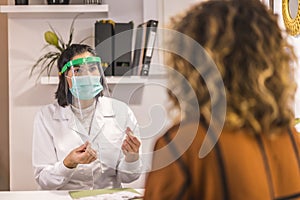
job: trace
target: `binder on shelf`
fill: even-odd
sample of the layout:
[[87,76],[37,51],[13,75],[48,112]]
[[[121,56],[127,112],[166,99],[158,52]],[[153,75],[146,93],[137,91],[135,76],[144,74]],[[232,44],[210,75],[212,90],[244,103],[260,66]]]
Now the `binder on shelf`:
[[111,37],[114,33],[114,22],[110,20],[100,20],[95,23],[95,50],[98,56],[101,58],[102,64],[103,69],[106,76],[112,76],[113,74],[113,41]]
[[134,52],[132,64],[133,72],[134,75],[139,75],[141,70],[140,70],[142,66],[142,62],[143,56],[142,52],[144,47],[143,46],[144,42],[145,43],[144,31],[143,28],[143,24],[139,24],[136,30],[136,36]]
[[135,47],[133,61],[132,67],[134,68],[135,74],[136,75],[147,76],[149,73],[150,66],[153,53],[153,49],[155,41],[158,23],[158,21],[154,20],[150,20],[146,22],[139,25],[138,24],[136,35]]
[[137,28],[136,34],[134,55],[132,61],[132,46],[133,26],[133,22],[125,23],[116,23],[111,20],[100,20],[95,23],[95,48],[97,55],[101,57],[102,62],[102,66],[104,69],[105,76],[141,75],[146,77],[149,73],[150,66],[153,53],[153,49],[155,41],[158,23],[158,21],[154,20],[150,20],[144,23],[140,24]]
[[114,36],[114,52],[113,50],[114,56],[113,71],[115,76],[119,76],[124,75],[128,76],[132,75],[131,69],[132,69],[131,61],[132,57],[132,43],[133,27],[133,23],[132,21],[128,23],[115,23]]

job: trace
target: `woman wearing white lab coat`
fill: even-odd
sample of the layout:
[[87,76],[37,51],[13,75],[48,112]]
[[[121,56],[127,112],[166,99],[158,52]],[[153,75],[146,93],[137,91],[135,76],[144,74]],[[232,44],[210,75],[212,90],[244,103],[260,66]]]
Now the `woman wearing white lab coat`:
[[[80,101],[81,105],[80,110],[70,97],[73,93],[69,91],[73,82],[66,76],[69,70],[63,69],[69,61],[94,56],[94,52],[88,45],[76,45],[74,44],[64,52],[58,62],[59,71],[62,72],[60,76],[60,82],[56,93],[57,103],[44,106],[37,114],[35,118],[34,125],[32,158],[35,178],[41,189],[58,189],[62,190],[112,188],[118,188],[122,187],[121,183],[129,183],[139,178],[142,168],[142,163],[139,154],[140,150],[139,131],[137,121],[133,113],[128,106],[124,103],[97,93],[92,101]],[[85,102],[90,102],[87,106],[83,106]]]

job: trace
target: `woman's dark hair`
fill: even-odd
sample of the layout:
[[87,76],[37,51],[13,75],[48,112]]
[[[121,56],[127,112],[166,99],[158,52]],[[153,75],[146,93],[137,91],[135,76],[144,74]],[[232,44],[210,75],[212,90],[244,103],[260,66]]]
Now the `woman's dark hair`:
[[[61,55],[57,62],[58,70],[60,72],[65,64],[73,58],[74,56],[87,52],[91,53],[95,57],[96,53],[90,46],[83,44],[73,44],[61,53]],[[59,78],[59,82],[57,90],[55,94],[55,98],[57,99],[59,105],[63,107],[67,105],[72,103],[72,95],[69,90],[66,81],[65,75],[69,70],[68,68],[68,70],[61,74],[60,74]]]

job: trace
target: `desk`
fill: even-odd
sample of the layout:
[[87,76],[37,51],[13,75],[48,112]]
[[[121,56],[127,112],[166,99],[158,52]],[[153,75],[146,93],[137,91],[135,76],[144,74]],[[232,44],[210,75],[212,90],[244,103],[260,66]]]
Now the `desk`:
[[4,192],[0,192],[0,200],[72,200],[72,199],[69,194],[68,191],[6,191]]
[[[70,197],[69,192],[70,191],[60,191],[54,190],[52,191],[8,191],[0,192],[0,200],[74,200]],[[144,189],[134,189],[138,192],[142,194],[144,193]]]

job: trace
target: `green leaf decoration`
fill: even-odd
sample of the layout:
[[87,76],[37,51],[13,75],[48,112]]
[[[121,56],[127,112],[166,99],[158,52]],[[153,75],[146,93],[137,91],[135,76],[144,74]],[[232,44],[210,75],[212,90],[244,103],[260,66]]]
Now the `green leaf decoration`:
[[54,32],[48,31],[47,30],[44,34],[44,38],[47,43],[56,47],[59,47],[58,41],[58,37],[57,36]]
[[[50,30],[44,32],[44,39],[46,43],[42,50],[43,50],[47,47],[51,46],[55,47],[55,50],[52,50],[39,57],[35,63],[31,68],[30,75],[31,78],[35,71],[39,71],[38,72],[37,80],[41,77],[43,73],[47,73],[48,76],[50,76],[52,70],[60,56],[62,52],[70,46],[71,46],[73,42],[74,30],[75,32],[74,25],[76,20],[81,14],[82,13],[78,14],[74,17],[70,26],[68,41],[67,44],[63,39],[63,38],[60,33],[56,31],[52,25],[50,23],[49,26]],[[91,38],[91,36],[89,36],[79,42],[80,43],[81,43],[89,38]]]

